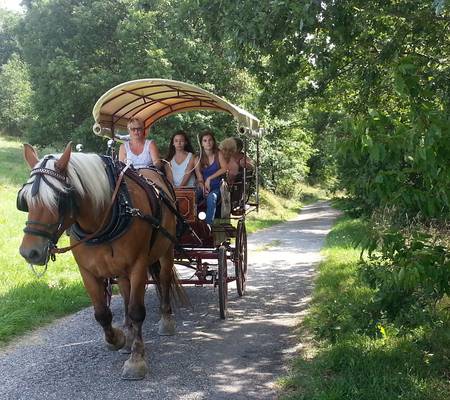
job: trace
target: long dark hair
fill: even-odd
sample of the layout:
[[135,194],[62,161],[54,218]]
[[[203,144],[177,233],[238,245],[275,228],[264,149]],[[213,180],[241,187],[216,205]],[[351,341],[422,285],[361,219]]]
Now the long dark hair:
[[202,146],[202,141],[203,137],[207,136],[211,136],[214,143],[213,150],[216,160],[219,151],[215,137],[212,131],[206,130],[199,135],[199,143],[201,150],[201,154],[200,165],[201,169],[203,169],[209,166],[209,161],[207,156]]
[[184,131],[176,131],[172,136],[170,141],[168,153],[166,157],[166,160],[170,162],[174,156],[176,151],[174,145],[174,138],[179,135],[183,136],[185,140],[185,144],[184,149],[186,151],[194,154],[194,151],[191,143],[187,133]]

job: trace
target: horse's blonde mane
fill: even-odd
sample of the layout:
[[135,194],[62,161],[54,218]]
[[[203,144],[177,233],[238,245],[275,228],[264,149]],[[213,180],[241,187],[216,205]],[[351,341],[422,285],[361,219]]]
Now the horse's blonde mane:
[[[111,194],[112,190],[110,186],[104,163],[100,157],[96,154],[72,153],[67,168],[68,185],[72,187],[80,198],[84,198],[89,197],[95,210],[107,203],[111,198]],[[33,183],[37,176],[32,176],[20,192],[20,196],[24,198],[29,206],[40,204],[53,211],[57,211],[58,201],[58,197],[56,191],[52,188],[42,179],[41,180],[38,193],[34,196],[31,195],[32,181]],[[67,192],[67,188],[57,179],[45,174],[46,179],[56,188],[62,192]],[[55,170],[55,162],[60,158],[61,154],[55,154],[53,159],[49,159],[45,165],[45,168]],[[42,167],[43,159],[41,159],[34,168]]]

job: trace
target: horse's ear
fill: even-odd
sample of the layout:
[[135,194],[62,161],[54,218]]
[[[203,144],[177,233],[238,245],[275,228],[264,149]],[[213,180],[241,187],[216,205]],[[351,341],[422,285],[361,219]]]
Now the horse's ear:
[[23,152],[24,156],[24,158],[30,167],[30,168],[34,168],[34,167],[37,163],[39,161],[36,150],[29,144],[25,143],[24,146]]
[[66,147],[63,153],[59,159],[60,160],[57,160],[55,164],[55,168],[60,171],[65,171],[71,155],[71,150],[72,142],[69,142],[66,146]]

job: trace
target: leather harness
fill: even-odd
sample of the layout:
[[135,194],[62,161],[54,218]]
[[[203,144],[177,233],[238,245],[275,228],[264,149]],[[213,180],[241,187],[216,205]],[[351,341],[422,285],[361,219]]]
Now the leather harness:
[[[116,162],[107,156],[100,156],[105,164],[106,169],[111,187],[115,188],[110,208],[111,216],[106,225],[93,234],[84,232],[76,222],[67,232],[79,242],[74,245],[59,249],[55,246],[62,232],[50,233],[44,230],[24,229],[25,233],[49,238],[50,242],[49,249],[53,259],[55,253],[63,253],[82,243],[89,245],[98,245],[118,239],[129,230],[133,217],[139,217],[152,225],[153,229],[149,249],[151,250],[156,240],[158,232],[173,242],[177,250],[183,251],[178,242],[177,238],[160,225],[162,212],[161,203],[177,216],[177,227],[182,226],[184,230],[188,225],[177,209],[173,187],[162,172],[153,167],[149,168],[161,175],[172,196],[172,200],[168,197],[164,190],[151,180],[141,175],[135,170],[120,162]],[[143,214],[140,209],[134,208],[126,183],[123,179],[124,175],[137,184],[145,191],[151,210],[151,214]],[[32,188],[32,196],[38,193],[40,177],[51,187],[45,175],[55,177],[55,171],[41,167],[33,170],[30,175],[37,175]],[[77,207],[74,190],[69,190],[70,201],[66,200],[70,207],[70,213],[76,213]],[[29,211],[21,198],[19,190],[18,197],[18,208],[22,211]],[[60,221],[57,225],[61,226],[64,215],[60,215]],[[57,179],[61,179],[61,174],[57,173]],[[66,184],[66,179],[63,177]]]

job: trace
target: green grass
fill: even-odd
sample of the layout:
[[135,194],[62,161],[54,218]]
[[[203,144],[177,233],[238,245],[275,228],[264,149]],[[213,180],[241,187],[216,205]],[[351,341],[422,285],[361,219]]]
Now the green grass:
[[11,185],[16,186],[21,185],[28,177],[29,171],[23,157],[22,145],[18,141],[11,139],[6,139],[0,136],[0,186],[9,186]]
[[[7,343],[24,333],[64,315],[74,312],[90,304],[81,280],[75,261],[70,253],[57,256],[56,262],[50,262],[46,274],[38,279],[30,270],[18,251],[22,238],[26,214],[16,210],[16,193],[29,176],[29,169],[23,159],[22,146],[18,141],[0,136],[0,302],[0,345]],[[279,223],[296,215],[301,206],[301,201],[283,199],[263,190],[261,196],[261,211],[250,215],[247,226],[249,232]],[[304,187],[302,192],[309,196],[317,196],[317,191]],[[63,236],[60,247],[68,244],[68,238]],[[55,150],[49,149],[39,153],[46,154]]]
[[[49,262],[47,273],[41,278],[37,279],[18,252],[22,237],[26,214],[16,210],[16,194],[21,185],[28,177],[29,171],[24,162],[20,143],[0,137],[0,266],[0,344],[4,344],[10,341],[15,337],[56,318],[78,310],[89,304],[77,267],[70,252],[58,256],[56,262]],[[68,244],[68,239],[64,238],[64,243]]]
[[299,341],[309,337],[307,348],[294,364],[290,375],[281,380],[285,399],[332,400],[346,399],[383,400],[399,399],[412,400],[442,400],[450,398],[450,322],[448,314],[441,310],[428,318],[416,317],[428,322],[410,329],[388,321],[376,311],[373,300],[376,295],[376,291],[366,286],[358,279],[357,268],[359,249],[352,248],[352,243],[364,234],[365,226],[361,221],[344,218],[338,222],[327,239],[325,254],[326,260],[321,264],[309,316],[299,327]]

